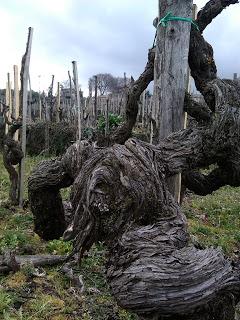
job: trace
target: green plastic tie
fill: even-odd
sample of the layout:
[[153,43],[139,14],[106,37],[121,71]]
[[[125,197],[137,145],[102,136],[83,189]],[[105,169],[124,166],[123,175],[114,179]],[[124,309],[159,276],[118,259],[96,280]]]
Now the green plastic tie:
[[162,18],[159,22],[157,27],[161,26],[166,27],[169,21],[183,21],[191,23],[198,31],[200,31],[199,27],[195,21],[191,18],[187,18],[175,16],[170,12],[168,13],[167,13],[165,17]]

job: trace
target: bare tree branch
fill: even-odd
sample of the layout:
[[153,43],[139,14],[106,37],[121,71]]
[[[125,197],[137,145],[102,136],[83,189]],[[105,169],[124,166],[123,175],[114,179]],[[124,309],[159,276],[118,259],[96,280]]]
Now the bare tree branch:
[[219,15],[226,7],[232,4],[235,4],[240,2],[237,0],[209,0],[202,10],[199,11],[196,22],[197,22],[198,25],[201,32],[203,32],[206,27],[211,23],[213,19]]
[[122,144],[131,136],[132,130],[135,124],[137,116],[138,110],[138,103],[140,96],[144,90],[148,87],[149,83],[153,80],[154,76],[154,63],[155,53],[154,49],[150,49],[148,55],[148,61],[144,71],[140,76],[131,86],[129,90],[127,98],[126,111],[126,119],[124,123],[116,129],[113,133],[110,138],[111,144],[117,143]]

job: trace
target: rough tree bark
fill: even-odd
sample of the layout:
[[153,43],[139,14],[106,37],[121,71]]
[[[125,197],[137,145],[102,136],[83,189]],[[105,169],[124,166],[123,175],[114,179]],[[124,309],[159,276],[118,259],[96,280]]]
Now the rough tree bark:
[[23,151],[22,153],[21,147],[18,141],[15,141],[14,136],[17,131],[22,125],[22,121],[20,118],[16,120],[12,116],[12,119],[10,122],[7,115],[8,106],[4,105],[4,115],[5,121],[9,126],[8,133],[4,137],[3,146],[4,144],[3,155],[3,163],[9,175],[10,183],[9,195],[9,199],[12,205],[18,205],[19,183],[19,176],[14,166],[20,163],[23,156]]
[[[240,147],[239,143],[240,131],[240,89],[234,81],[218,79],[211,46],[206,42],[200,32],[192,29],[190,42],[189,63],[197,87],[203,94],[208,107],[194,103],[188,95],[185,100],[186,111],[197,120],[197,124],[191,128],[174,133],[155,146],[133,139],[128,140],[137,115],[137,100],[142,92],[153,78],[154,49],[150,51],[148,64],[144,72],[133,85],[128,94],[126,122],[109,138],[109,146],[104,148],[82,141],[71,146],[63,157],[56,160],[42,162],[33,172],[29,180],[29,198],[35,221],[35,230],[42,238],[49,239],[61,236],[66,226],[59,189],[72,184],[71,199],[73,218],[65,234],[66,238],[74,238],[74,253],[80,253],[80,257],[95,241],[104,241],[108,249],[107,277],[111,290],[119,305],[138,314],[140,319],[201,320],[233,320],[235,305],[240,299],[240,270],[219,251],[211,248],[202,250],[194,247],[189,240],[186,219],[179,206],[173,198],[166,183],[167,178],[181,172],[189,172],[214,163],[219,167],[207,177],[201,176],[196,177],[198,185],[204,184],[209,186],[208,191],[221,186],[231,179],[233,185],[240,185]],[[197,19],[201,31],[227,6],[238,1],[223,1],[211,0],[200,12]]]

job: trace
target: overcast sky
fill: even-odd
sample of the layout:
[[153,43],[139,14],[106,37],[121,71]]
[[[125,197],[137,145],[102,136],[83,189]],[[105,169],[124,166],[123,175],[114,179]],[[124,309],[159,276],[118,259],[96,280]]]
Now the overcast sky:
[[[71,61],[75,59],[78,63],[79,81],[86,95],[88,78],[97,73],[111,73],[115,76],[123,76],[124,72],[137,78],[144,68],[147,57],[147,51],[152,45],[155,31],[152,22],[157,15],[157,8],[158,0],[14,0],[0,0],[1,41],[0,78],[0,88],[5,87],[7,71],[12,73],[14,63],[20,65],[22,56],[25,50],[28,27],[30,26],[34,28],[30,71],[33,90],[46,89],[51,81],[51,74],[55,75],[56,81],[63,81],[68,79],[67,71],[72,69]],[[240,73],[240,39],[239,35],[240,27],[240,3],[226,9],[207,29],[204,34],[206,38],[214,47],[219,76],[231,78],[234,72]],[[196,0],[199,9],[208,1],[202,0]]]

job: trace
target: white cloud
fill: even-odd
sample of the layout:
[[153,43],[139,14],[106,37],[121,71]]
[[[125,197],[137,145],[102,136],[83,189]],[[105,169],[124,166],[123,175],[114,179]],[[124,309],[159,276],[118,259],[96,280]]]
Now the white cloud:
[[[9,0],[0,2],[1,39],[0,88],[5,86],[7,72],[12,72],[13,64],[20,65],[22,56],[25,50],[28,26],[32,26],[34,31],[30,70],[31,68],[32,87],[37,90],[39,85],[39,75],[41,75],[41,83],[42,89],[46,89],[51,81],[51,75],[55,73],[56,81],[62,81],[67,79],[67,72],[71,67],[71,60],[78,60],[79,80],[87,90],[88,77],[95,73],[102,72],[110,72],[116,75],[121,75],[124,71],[136,77],[143,70],[147,55],[147,50],[152,44],[154,30],[152,26],[152,19],[157,15],[157,0],[42,0]],[[240,45],[237,34],[240,24],[239,18],[240,12],[240,5],[233,5],[223,12],[207,29],[205,33],[206,39],[214,45],[216,59],[221,75],[230,76],[234,72],[240,72],[240,63],[238,58]],[[199,10],[205,4],[206,0],[196,0]]]

